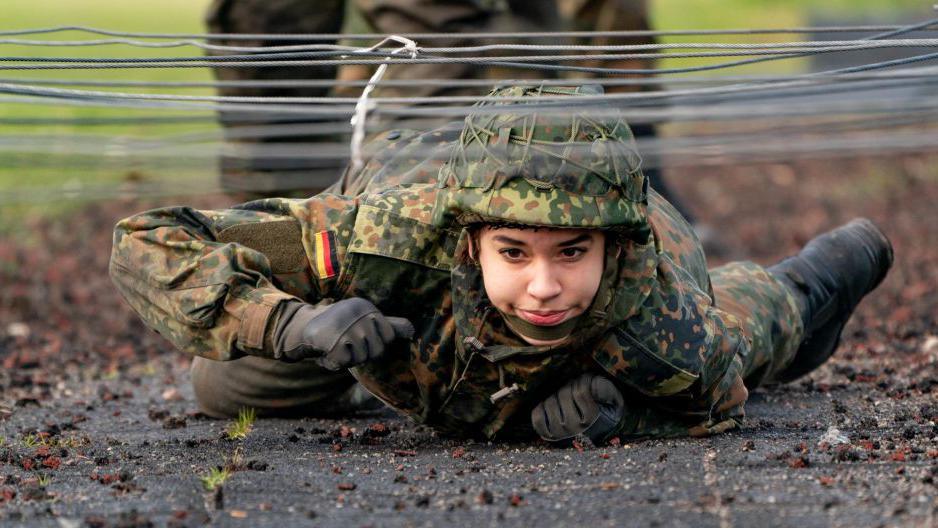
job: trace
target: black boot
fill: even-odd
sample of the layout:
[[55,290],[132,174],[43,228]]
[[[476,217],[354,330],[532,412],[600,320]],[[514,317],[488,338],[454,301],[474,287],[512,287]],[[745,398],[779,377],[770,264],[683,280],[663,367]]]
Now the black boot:
[[893,261],[892,247],[885,235],[868,219],[855,219],[845,225],[814,238],[795,257],[789,257],[767,270],[792,290],[799,304],[805,331],[805,337],[791,364],[776,376],[776,381],[788,382],[810,372],[825,362],[837,348],[843,328],[863,296],[873,290],[884,278]]

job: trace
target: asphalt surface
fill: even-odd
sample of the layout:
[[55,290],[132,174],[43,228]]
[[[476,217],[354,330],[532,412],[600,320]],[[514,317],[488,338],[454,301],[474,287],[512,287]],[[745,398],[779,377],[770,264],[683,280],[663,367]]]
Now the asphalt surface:
[[[851,368],[829,369],[808,381],[757,392],[749,406],[749,423],[743,430],[712,438],[625,443],[617,446],[556,449],[541,445],[501,445],[445,439],[388,411],[348,420],[259,419],[243,441],[224,437],[229,422],[209,419],[196,412],[183,361],[167,359],[99,379],[61,382],[51,390],[51,402],[18,401],[1,422],[0,489],[15,489],[17,495],[0,506],[2,526],[272,526],[440,526],[445,524],[495,526],[839,526],[936,526],[936,479],[938,475],[938,433],[933,379],[889,395],[872,381],[862,382]],[[214,467],[227,465],[235,471],[214,493],[206,490],[201,479]],[[919,370],[936,368],[938,342],[930,341],[919,356]],[[29,432],[50,431],[46,439],[29,442]]]

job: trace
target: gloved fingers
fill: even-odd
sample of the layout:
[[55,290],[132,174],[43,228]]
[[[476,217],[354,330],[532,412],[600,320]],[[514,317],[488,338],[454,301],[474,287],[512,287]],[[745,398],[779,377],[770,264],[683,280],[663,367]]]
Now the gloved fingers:
[[372,318],[376,333],[379,337],[382,343],[389,344],[396,338],[396,333],[394,328],[389,321],[387,317],[380,316],[376,314]]
[[562,438],[566,435],[566,430],[563,423],[563,414],[556,394],[549,397],[542,403],[546,419],[546,426],[549,440],[554,440]]
[[331,353],[326,355],[319,358],[315,358],[314,361],[320,366],[328,370],[332,371],[336,371],[345,367],[335,360]]
[[384,345],[380,337],[375,328],[375,332],[369,333],[364,340],[365,356],[365,361],[369,361],[377,359],[383,355]]
[[365,345],[370,324],[368,321],[360,320],[358,323],[351,327],[345,332],[340,341],[343,350],[347,350],[347,365],[353,363],[360,363],[367,358],[367,351]]
[[550,440],[553,438],[550,432],[548,424],[548,418],[544,403],[543,402],[532,408],[531,417],[532,425],[536,433],[542,438],[546,440]]
[[598,403],[618,408],[624,407],[624,399],[620,391],[611,380],[601,376],[594,376],[591,381],[590,386],[590,392],[593,397]]
[[367,362],[370,357],[370,353],[369,349],[371,344],[368,334],[363,334],[359,340],[352,342],[352,358],[347,366],[350,367],[358,365]]
[[572,392],[573,402],[579,412],[579,424],[584,428],[594,421],[599,411],[599,407],[590,390],[592,380],[594,376],[590,374],[583,374],[572,383]]
[[351,297],[337,302],[332,306],[342,306],[344,310],[347,310],[350,315],[362,315],[366,313],[379,311],[369,300],[359,297]]
[[397,337],[409,340],[413,338],[415,332],[413,324],[408,319],[399,317],[386,317],[385,319],[390,323],[394,330]]
[[583,423],[585,419],[577,405],[574,396],[574,387],[568,384],[559,391],[557,397],[563,417],[563,426],[568,433],[577,433],[585,427]]
[[336,327],[337,333],[343,334],[360,325],[361,320],[369,316],[369,314],[380,313],[376,307],[369,301],[358,297],[354,297],[337,302],[333,306],[336,311],[334,315],[336,322],[343,321],[347,323],[344,328]]

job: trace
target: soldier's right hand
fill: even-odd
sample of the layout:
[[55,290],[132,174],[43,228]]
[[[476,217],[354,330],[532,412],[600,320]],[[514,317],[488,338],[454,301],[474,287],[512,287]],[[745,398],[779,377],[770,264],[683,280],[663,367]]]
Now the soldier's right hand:
[[398,338],[411,339],[414,333],[413,325],[405,318],[384,316],[371,302],[362,298],[349,298],[325,307],[316,307],[295,300],[284,307],[275,331],[275,353],[281,360],[294,361],[311,358],[325,368],[335,370],[352,367],[381,357],[388,345]]
[[605,377],[586,373],[564,386],[560,390],[543,401],[532,410],[531,417],[533,428],[543,439],[560,445],[568,445],[569,441],[581,435],[589,439],[595,445],[601,445],[618,432],[625,410],[624,398],[614,383]]

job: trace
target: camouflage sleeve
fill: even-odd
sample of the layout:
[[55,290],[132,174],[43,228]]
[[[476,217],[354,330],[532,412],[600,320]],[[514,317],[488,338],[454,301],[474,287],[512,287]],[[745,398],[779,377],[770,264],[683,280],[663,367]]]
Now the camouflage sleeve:
[[281,301],[296,299],[316,303],[327,298],[334,287],[355,212],[355,202],[349,198],[319,195],[307,200],[266,199],[219,211],[201,211],[186,207],[173,207],[149,211],[120,221],[115,229],[109,273],[118,289],[137,314],[153,329],[168,339],[182,352],[218,360],[230,360],[246,355],[273,357],[272,334]]
[[[750,345],[736,317],[713,306],[712,298],[698,287],[696,282],[666,255],[662,255],[658,267],[656,285],[638,313],[619,324],[597,348],[594,357],[603,368],[641,398],[636,407],[651,407],[652,411],[633,418],[622,433],[646,436],[673,436],[677,434],[705,435],[735,427],[743,418],[743,407],[748,395],[741,376],[742,359]],[[659,434],[668,430],[675,434]]]

